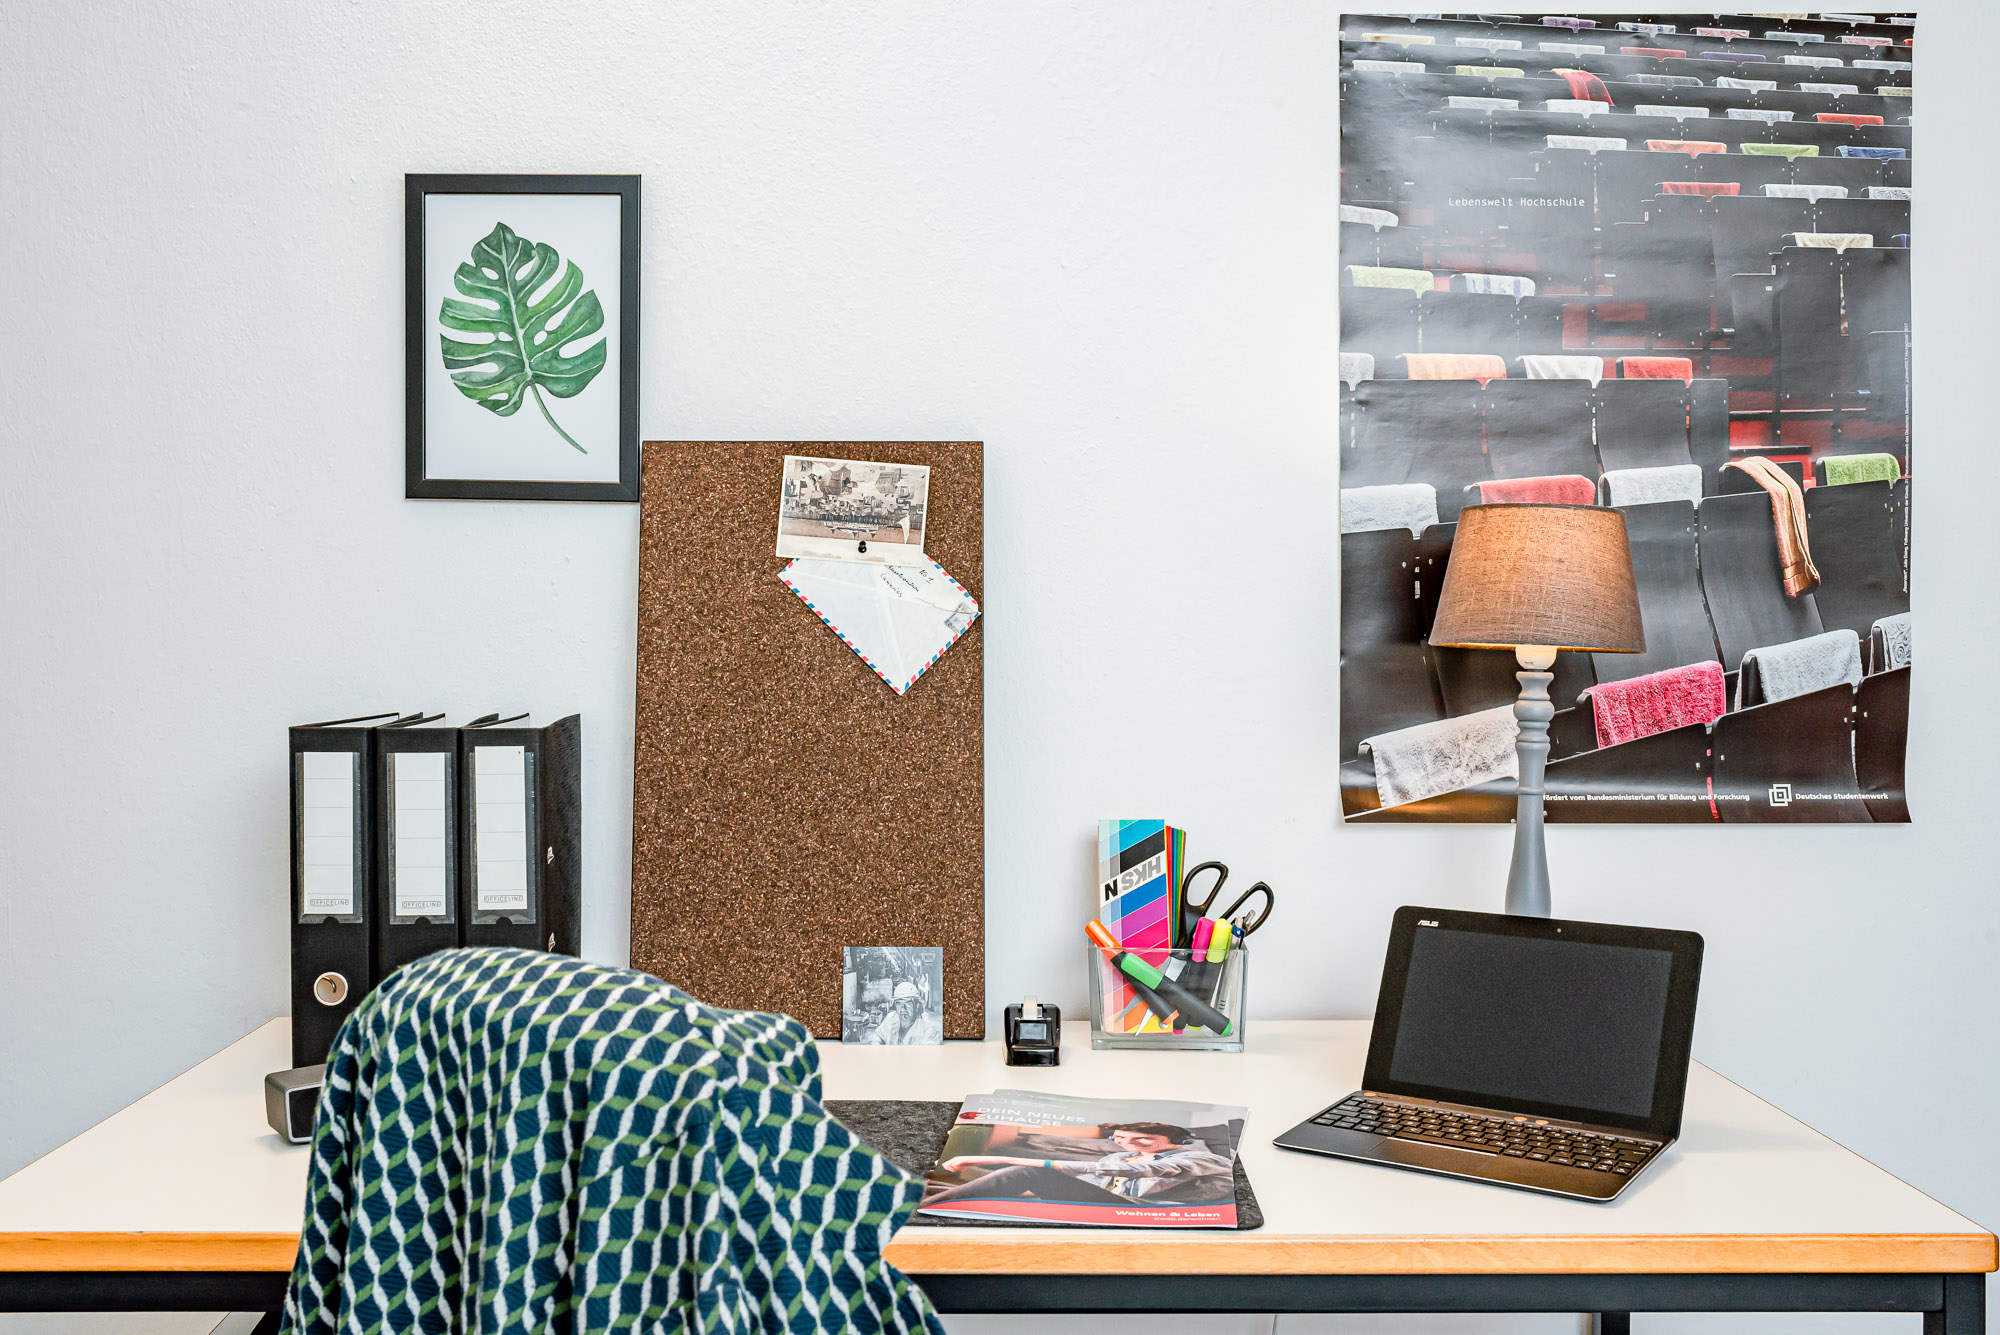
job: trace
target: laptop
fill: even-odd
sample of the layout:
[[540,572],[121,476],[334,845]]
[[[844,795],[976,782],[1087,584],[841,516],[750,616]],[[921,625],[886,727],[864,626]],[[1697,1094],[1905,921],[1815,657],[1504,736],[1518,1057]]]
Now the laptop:
[[1395,915],[1361,1088],[1275,1139],[1282,1148],[1594,1201],[1612,1201],[1679,1137],[1703,945],[1691,932],[1403,906]]

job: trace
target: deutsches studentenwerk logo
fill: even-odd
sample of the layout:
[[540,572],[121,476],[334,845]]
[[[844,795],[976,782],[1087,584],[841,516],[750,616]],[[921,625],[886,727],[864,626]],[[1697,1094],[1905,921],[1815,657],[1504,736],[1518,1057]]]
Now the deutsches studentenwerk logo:
[[1788,783],[1778,783],[1770,786],[1768,796],[1769,804],[1774,807],[1786,807],[1792,802],[1792,786]]

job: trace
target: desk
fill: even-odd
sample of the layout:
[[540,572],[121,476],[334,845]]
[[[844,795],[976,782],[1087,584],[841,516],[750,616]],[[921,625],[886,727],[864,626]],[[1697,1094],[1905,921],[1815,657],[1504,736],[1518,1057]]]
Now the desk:
[[[1094,1052],[1077,1025],[1060,1069],[1006,1068],[996,1042],[895,1049],[822,1045],[826,1097],[954,1100],[1001,1086],[1100,1096],[1148,1094],[1250,1106],[1243,1157],[1268,1223],[1245,1233],[906,1227],[887,1251],[948,1312],[1173,1311],[1600,1311],[1615,1330],[1631,1311],[1923,1311],[1926,1335],[1976,1335],[1984,1329],[1983,1276],[1996,1265],[1995,1236],[1702,1066],[1691,1071],[1683,1140],[1613,1204],[1592,1204],[1279,1151],[1269,1139],[1358,1084],[1369,1028],[1362,1022],[1255,1023],[1245,1054]],[[288,1060],[288,1021],[260,1029],[0,1183],[0,1310],[272,1310],[279,1302],[297,1243],[307,1151],[281,1143],[263,1122],[261,1077]]]

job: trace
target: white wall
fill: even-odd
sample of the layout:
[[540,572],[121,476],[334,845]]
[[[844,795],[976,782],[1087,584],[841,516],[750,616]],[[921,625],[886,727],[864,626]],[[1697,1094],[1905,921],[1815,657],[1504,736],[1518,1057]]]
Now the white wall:
[[[1403,902],[1496,906],[1510,838],[1506,828],[1343,828],[1336,819],[1336,13],[1312,3],[659,4],[115,2],[0,0],[0,696],[8,710],[0,805],[0,1173],[13,1169],[286,1007],[285,724],[378,708],[581,710],[586,721],[587,952],[622,961],[627,936],[636,512],[628,507],[404,502],[401,183],[404,171],[637,172],[644,175],[643,431],[651,438],[980,438],[987,442],[988,997],[1081,997],[1077,941],[1097,817],[1165,814],[1193,831],[1191,850],[1278,886],[1281,918],[1258,941],[1257,1014],[1358,1017],[1370,1009],[1389,910]],[[1987,1036],[1996,1001],[1995,752],[1991,424],[1979,410],[1987,260],[1945,246],[2000,217],[1983,131],[1946,132],[1988,117],[1982,52],[1942,39],[1983,5],[1927,6],[1916,307],[1923,502],[1916,524],[1914,604],[1926,630],[1913,707],[1911,828],[1555,829],[1550,841],[1560,912],[1698,928],[1710,942],[1697,1055],[1974,1217],[2000,1222],[2000,1156],[1985,1128],[2000,1090]],[[1258,1114],[1270,1132],[1332,1086]]]

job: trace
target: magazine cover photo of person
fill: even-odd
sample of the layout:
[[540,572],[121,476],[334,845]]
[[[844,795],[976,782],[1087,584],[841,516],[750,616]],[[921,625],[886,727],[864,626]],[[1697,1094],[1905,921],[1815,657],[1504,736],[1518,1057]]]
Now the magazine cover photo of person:
[[[1234,1224],[1233,1152],[1227,1126],[1197,1130],[1156,1120],[1088,1126],[1054,1126],[999,1123],[955,1126],[929,1183],[921,1210],[1125,1225],[1135,1211],[1187,1217],[1179,1223]],[[1048,1208],[1022,1209],[1021,1204],[1040,1202]]]

